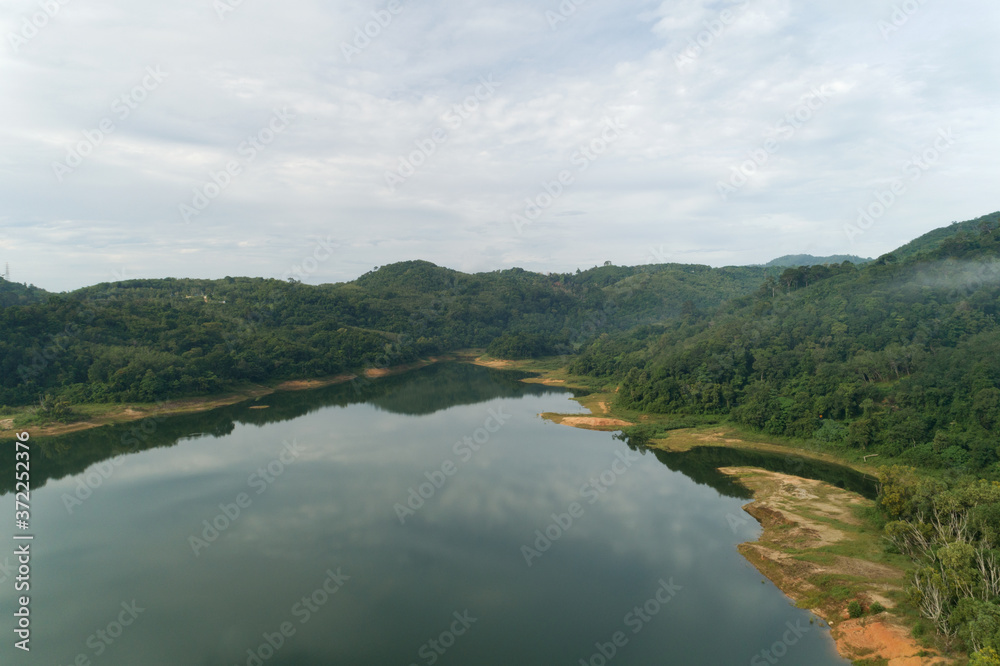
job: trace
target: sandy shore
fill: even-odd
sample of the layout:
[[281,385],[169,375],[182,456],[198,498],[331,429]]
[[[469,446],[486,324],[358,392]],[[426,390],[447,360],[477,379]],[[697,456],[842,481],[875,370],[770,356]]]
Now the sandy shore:
[[[740,544],[739,551],[798,605],[804,605],[829,624],[839,653],[847,659],[884,660],[888,666],[944,666],[955,662],[919,644],[893,612],[893,599],[904,587],[904,571],[893,564],[838,554],[844,552],[878,552],[880,535],[865,531],[853,508],[872,504],[870,500],[823,482],[752,468],[721,468],[723,473],[736,477],[755,494],[755,500],[743,508],[763,525],[763,533],[757,542]],[[886,606],[887,612],[849,620],[846,603],[855,598],[865,606],[876,601]],[[825,589],[833,579],[850,590],[849,596],[831,594]]]
[[[763,533],[757,542],[740,544],[739,551],[764,575],[800,606],[804,605],[830,626],[839,654],[848,659],[897,666],[946,666],[955,662],[918,643],[907,628],[893,613],[894,597],[904,589],[903,559],[893,564],[840,554],[844,552],[863,553],[874,559],[884,559],[880,534],[866,528],[854,509],[873,504],[869,499],[822,482],[753,468],[721,468],[721,472],[736,477],[754,493],[755,500],[743,508],[763,526]],[[721,446],[797,454],[794,450],[771,444],[745,441],[725,435],[725,431],[711,432],[675,431],[659,448],[682,451],[699,446]],[[546,413],[541,416],[555,423],[589,429],[612,429],[633,424],[605,416],[572,416]],[[875,600],[889,610],[879,614],[850,620],[846,607],[851,598],[859,600],[866,607]],[[830,580],[835,580],[850,596],[828,594]],[[840,463],[829,455],[801,452],[810,457]],[[607,415],[609,411],[606,403],[600,402],[590,407]]]

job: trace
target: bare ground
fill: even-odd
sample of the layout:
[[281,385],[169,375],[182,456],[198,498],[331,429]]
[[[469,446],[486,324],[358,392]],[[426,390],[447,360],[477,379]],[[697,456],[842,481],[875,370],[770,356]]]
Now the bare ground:
[[[153,416],[165,416],[208,411],[213,409],[260,398],[278,391],[297,391],[315,389],[351,381],[358,376],[353,374],[343,374],[324,378],[286,381],[273,386],[254,385],[239,391],[221,395],[173,400],[158,405],[113,407],[96,416],[70,423],[53,423],[40,426],[30,425],[23,428],[14,428],[14,419],[0,420],[0,438],[11,437],[19,430],[26,430],[36,437],[53,437],[118,423],[130,422]],[[366,372],[366,377],[375,378],[398,374],[453,358],[455,356],[443,356],[384,369],[371,369]]]
[[478,358],[473,361],[473,364],[485,367],[500,369],[503,368],[508,368],[514,365],[513,361],[499,359],[489,360],[485,360]]
[[300,380],[292,380],[281,383],[276,386],[276,390],[285,391],[293,391],[315,389],[346,382],[355,379],[358,375],[350,374],[343,374],[332,377],[320,379]]
[[596,416],[585,416],[548,413],[538,415],[542,418],[557,424],[587,429],[616,430],[624,426],[634,425],[632,423],[619,419]]
[[[758,542],[740,544],[739,551],[798,604],[818,599],[818,606],[810,610],[829,623],[840,654],[848,659],[884,659],[889,666],[943,666],[954,662],[920,645],[891,611],[892,602],[883,594],[903,587],[903,571],[887,564],[836,554],[829,551],[872,536],[857,530],[862,522],[851,508],[870,502],[857,495],[822,482],[751,468],[721,468],[722,472],[737,477],[755,493],[755,500],[743,508],[761,523],[764,530]],[[835,600],[823,595],[822,585],[834,578],[851,587],[852,597],[866,604],[876,600],[891,609],[876,616],[848,619],[846,611],[847,600]],[[807,559],[811,554],[824,554],[818,561]]]
[[582,416],[569,416],[562,419],[561,424],[582,427],[597,427],[620,426],[629,426],[634,424],[619,419]]

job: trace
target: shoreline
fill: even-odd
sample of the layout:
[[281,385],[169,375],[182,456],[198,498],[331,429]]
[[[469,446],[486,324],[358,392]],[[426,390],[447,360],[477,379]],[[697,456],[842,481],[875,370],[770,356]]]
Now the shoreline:
[[[872,501],[824,482],[753,468],[726,467],[719,470],[734,478],[754,493],[754,499],[742,508],[762,525],[762,532],[756,541],[741,543],[738,551],[800,608],[806,608],[829,626],[839,654],[846,659],[897,666],[946,666],[957,662],[917,642],[893,610],[902,598],[906,574],[904,557],[881,555],[878,561],[855,555],[880,549],[880,536],[867,529],[857,512],[873,505]],[[852,600],[859,600],[866,609],[866,615],[850,620],[846,605]],[[877,601],[888,610],[876,615],[867,614],[868,605]]]
[[[892,666],[946,666],[956,662],[918,644],[901,621],[890,613],[903,589],[905,563],[888,564],[873,560],[886,558],[880,544],[873,558],[846,556],[837,551],[853,552],[856,546],[880,541],[880,534],[864,533],[864,522],[849,508],[870,506],[872,501],[822,482],[748,467],[723,467],[719,471],[733,477],[752,492],[754,499],[742,508],[763,527],[758,540],[738,545],[739,553],[799,607],[807,608],[829,626],[839,653],[847,659],[883,659],[870,662]],[[575,377],[549,362],[491,360],[475,350],[464,350],[396,366],[364,371],[365,378],[374,379],[397,375],[445,361],[457,361],[495,369],[522,370],[536,374],[520,381],[591,391],[576,399],[589,413],[538,415],[560,425],[592,430],[615,431],[634,424],[651,422],[652,415],[616,415],[609,408],[615,393],[588,386],[585,378]],[[75,432],[148,418],[198,413],[258,399],[279,392],[313,390],[356,380],[360,375],[347,373],[316,379],[287,380],[270,384],[251,384],[223,394],[173,400],[153,405],[114,405],[80,422],[11,427],[8,420],[0,421],[0,440],[26,429],[35,437],[55,437]],[[705,446],[764,451],[827,461],[871,475],[875,468],[822,452],[744,439],[729,426],[718,424],[670,431],[667,437],[653,440],[649,447],[678,453]],[[877,601],[890,610],[878,615],[849,620],[846,614],[847,599],[826,595],[821,580],[844,577],[836,593],[841,596],[846,588],[852,596],[866,603]]]
[[[360,375],[347,373],[327,377],[298,380],[285,380],[271,384],[249,384],[225,393],[176,399],[153,404],[120,404],[98,405],[106,408],[91,416],[69,423],[49,423],[38,425],[13,426],[13,418],[0,419],[0,439],[14,438],[16,432],[27,431],[34,437],[55,437],[107,426],[133,422],[152,417],[158,418],[205,412],[261,398],[275,393],[311,390],[345,383],[357,379]],[[458,361],[467,362],[471,352],[456,352],[451,354],[431,357],[410,363],[383,368],[365,370],[364,376],[369,379],[377,379],[400,374],[445,361]]]
[[[741,432],[729,424],[718,423],[671,430],[666,436],[653,439],[647,444],[648,448],[674,453],[686,452],[698,447],[710,447],[731,448],[800,457],[839,465],[869,476],[877,476],[878,468],[872,465],[844,458],[831,453],[814,449],[778,444],[764,439],[748,439],[748,433]],[[614,398],[614,391],[597,391],[565,373],[532,366],[531,362],[514,361],[505,366],[493,365],[488,366],[531,371],[540,375],[521,381],[588,390],[594,392],[574,400],[589,410],[589,414],[569,414],[546,412],[538,416],[557,424],[585,429],[614,432],[629,426],[656,423],[656,419],[663,416],[640,413],[615,413],[609,407]]]
[[[885,554],[880,531],[857,513],[874,506],[874,501],[824,482],[750,467],[721,467],[719,471],[734,478],[754,495],[752,501],[743,506],[744,511],[761,525],[762,532],[756,541],[739,544],[738,552],[798,607],[806,608],[830,629],[839,655],[853,663],[892,666],[949,666],[959,662],[919,643],[893,609],[902,601],[909,564],[905,557]],[[666,438],[653,439],[648,448],[680,453],[700,447],[720,447],[776,453],[837,464],[867,475],[876,475],[877,468],[825,452],[745,439],[730,426],[719,424],[670,431]],[[608,407],[614,394],[602,393],[576,400],[589,409],[591,415],[543,413],[539,416],[554,423],[590,430],[617,431],[624,424],[649,422],[650,415],[641,414],[629,421],[617,419]],[[846,608],[851,599],[860,601],[867,611],[861,618],[851,619]],[[876,615],[867,614],[868,605],[877,601],[888,610]],[[546,383],[544,370],[535,382]]]

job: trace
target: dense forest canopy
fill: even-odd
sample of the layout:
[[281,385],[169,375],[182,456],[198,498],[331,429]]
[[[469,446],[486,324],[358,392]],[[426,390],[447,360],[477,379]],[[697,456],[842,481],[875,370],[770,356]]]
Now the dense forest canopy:
[[933,242],[909,244],[929,248],[900,260],[893,252],[862,268],[849,264],[786,269],[776,281],[770,278],[752,295],[735,299],[712,314],[675,319],[657,329],[604,334],[587,344],[571,366],[576,372],[604,376],[619,382],[618,404],[626,408],[654,412],[725,415],[750,428],[776,435],[816,439],[836,445],[899,457],[917,466],[961,469],[1000,477],[997,429],[1000,424],[1000,334],[997,317],[1000,306],[1000,214],[952,227],[947,237],[932,231]]
[[[720,419],[798,444],[877,456],[883,468],[879,501],[889,545],[914,560],[911,603],[947,642],[975,652],[972,664],[997,664],[1000,647],[1000,339],[1000,212],[931,232],[874,261],[848,257],[790,256],[763,266],[715,268],[695,265],[603,266],[574,273],[544,275],[515,269],[470,275],[417,260],[381,267],[349,283],[319,285],[255,278],[130,280],[57,294],[0,280],[0,406],[36,405],[45,418],[73,418],[73,405],[91,402],[147,402],[215,392],[244,383],[324,376],[409,362],[431,354],[476,347],[502,359],[563,355],[570,370],[614,391],[616,410],[668,414],[677,427]],[[636,446],[668,426],[649,423],[628,429],[620,436]]]
[[53,406],[87,402],[145,402],[222,390],[240,383],[322,376],[407,362],[431,354],[476,346],[505,359],[566,353],[573,371],[619,385],[619,406],[653,412],[721,415],[756,430],[900,456],[913,464],[997,471],[996,428],[1000,421],[1000,342],[996,320],[1000,291],[998,214],[936,230],[873,262],[860,265],[849,261],[788,267],[711,267],[694,265],[603,266],[574,273],[544,275],[516,269],[469,275],[418,260],[380,267],[348,283],[319,285],[255,278],[129,280],[58,294],[0,281],[0,404]]
[[846,261],[858,265],[869,263],[874,259],[859,257],[855,255],[834,255],[823,257],[818,257],[807,254],[800,254],[796,255],[786,255],[773,260],[764,265],[771,267],[788,267],[811,266],[834,264],[840,264]]
[[154,279],[106,283],[59,295],[0,281],[0,329],[0,404],[23,405],[49,399],[54,403],[145,401],[214,392],[242,382],[330,375],[372,366],[406,363],[427,354],[499,344],[500,352],[521,357],[570,352],[597,333],[718,308],[726,300],[752,292],[770,272],[762,267],[712,269],[704,266],[662,265],[627,268],[607,266],[573,274],[542,275],[518,269],[468,275],[419,260],[379,268],[349,283],[314,286],[288,281],[228,277],[222,280]]

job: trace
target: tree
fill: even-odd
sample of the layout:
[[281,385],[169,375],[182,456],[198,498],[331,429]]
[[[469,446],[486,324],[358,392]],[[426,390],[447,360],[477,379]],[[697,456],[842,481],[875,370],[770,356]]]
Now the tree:
[[1000,653],[991,648],[989,648],[979,651],[972,655],[968,666],[1000,666]]
[[981,389],[976,395],[972,407],[973,412],[980,425],[987,430],[992,431],[996,430],[1000,424],[1000,389],[994,388]]

